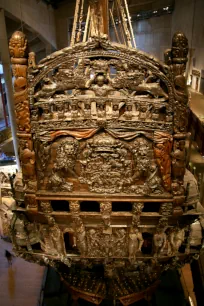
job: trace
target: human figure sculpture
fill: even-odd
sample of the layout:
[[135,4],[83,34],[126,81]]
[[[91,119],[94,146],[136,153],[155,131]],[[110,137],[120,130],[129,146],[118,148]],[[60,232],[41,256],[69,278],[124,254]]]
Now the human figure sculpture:
[[164,191],[162,186],[161,183],[161,179],[158,174],[158,169],[156,165],[155,164],[151,164],[153,165],[150,165],[148,175],[146,182],[146,183],[148,186],[150,193],[162,193]]
[[35,153],[34,151],[29,149],[29,145],[27,141],[26,141],[24,145],[24,147],[20,154],[21,162],[22,160],[22,172],[24,176],[24,179],[28,180],[32,180],[35,176]]
[[163,229],[157,229],[157,230],[153,237],[153,245],[154,257],[158,257],[163,252],[166,245],[166,241],[167,241],[166,235]]
[[143,239],[142,234],[139,230],[138,228],[131,227],[129,234],[129,257],[131,261],[135,261],[136,257],[136,253],[141,251],[142,245],[144,240]]
[[48,223],[49,227],[50,239],[51,237],[54,246],[58,254],[58,256],[64,256],[66,254],[65,249],[62,232],[61,231],[58,225],[55,221],[55,219],[51,216],[47,216]]
[[104,97],[108,95],[113,89],[111,85],[106,84],[107,82],[106,78],[105,78],[104,74],[99,74],[95,76],[94,83],[96,84],[92,84],[90,87],[90,89],[94,92],[96,96]]
[[22,246],[26,246],[28,251],[32,252],[32,247],[31,245],[39,242],[39,235],[35,224],[29,222],[24,214],[17,212],[19,213],[14,213],[12,218],[11,225],[11,237],[16,249],[21,249]]
[[132,105],[131,104],[127,104],[125,108],[125,111],[124,115],[127,120],[131,120],[133,115],[132,112]]
[[98,118],[104,118],[106,114],[105,105],[104,103],[97,103],[97,112]]
[[63,105],[59,105],[58,108],[57,112],[58,110],[58,119],[63,119],[64,117],[64,112]]
[[49,120],[51,116],[49,108],[49,106],[45,106],[47,107],[44,107],[44,112],[43,110],[42,118],[45,120]]
[[168,255],[175,255],[179,250],[179,249],[183,242],[185,238],[185,231],[184,227],[183,229],[178,228],[174,228],[170,233],[168,239]]
[[86,239],[86,233],[85,228],[81,219],[82,218],[76,217],[74,221],[75,225],[76,239],[76,245],[80,252],[82,256],[86,255],[87,248]]
[[91,114],[91,102],[86,102],[84,105],[84,114],[85,118],[90,118]]
[[174,178],[182,179],[185,173],[185,142],[184,140],[182,141],[183,140],[176,142],[176,148],[174,152],[172,154],[172,170]]

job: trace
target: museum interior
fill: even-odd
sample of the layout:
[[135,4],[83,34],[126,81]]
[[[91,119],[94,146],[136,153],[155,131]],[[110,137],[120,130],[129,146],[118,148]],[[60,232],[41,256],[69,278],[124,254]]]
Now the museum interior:
[[204,286],[204,17],[204,0],[0,0],[0,306],[132,305],[139,306],[203,306]]

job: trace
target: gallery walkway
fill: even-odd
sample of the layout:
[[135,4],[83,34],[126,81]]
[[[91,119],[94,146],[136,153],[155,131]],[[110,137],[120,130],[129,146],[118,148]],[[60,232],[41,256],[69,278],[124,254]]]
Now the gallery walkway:
[[20,258],[14,258],[12,267],[8,267],[8,263],[4,255],[6,249],[12,253],[12,248],[11,244],[4,241],[0,238],[0,306],[38,306],[39,302],[40,294],[45,268],[35,264],[29,263]]

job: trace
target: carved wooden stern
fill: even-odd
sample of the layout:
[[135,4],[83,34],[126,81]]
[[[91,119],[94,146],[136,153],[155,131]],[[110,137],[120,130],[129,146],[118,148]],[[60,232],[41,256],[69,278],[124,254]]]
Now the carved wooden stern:
[[91,37],[87,42],[68,47],[52,54],[36,65],[34,54],[30,52],[28,62],[28,88],[26,80],[27,60],[25,55],[26,43],[25,37],[18,32],[13,34],[10,45],[15,82],[15,97],[20,143],[20,155],[23,176],[24,194],[17,198],[18,207],[11,224],[12,239],[17,254],[27,260],[55,267],[65,281],[74,299],[83,298],[97,305],[104,299],[119,299],[123,305],[128,305],[142,298],[147,298],[158,284],[158,279],[163,270],[181,266],[198,255],[200,245],[192,249],[189,241],[190,225],[198,216],[194,213],[187,213],[186,190],[184,186],[185,164],[185,140],[187,133],[187,112],[188,96],[184,74],[188,51],[188,43],[184,34],[176,33],[173,38],[172,49],[165,54],[166,64],[162,64],[152,57],[136,49],[110,42],[105,35],[98,37]]

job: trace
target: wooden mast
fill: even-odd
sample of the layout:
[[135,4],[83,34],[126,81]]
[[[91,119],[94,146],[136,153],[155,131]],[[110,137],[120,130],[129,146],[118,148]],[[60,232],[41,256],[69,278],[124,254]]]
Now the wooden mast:
[[90,7],[90,28],[91,26],[90,36],[100,36],[104,34],[109,34],[109,17],[108,4],[108,0],[91,0],[89,1]]

